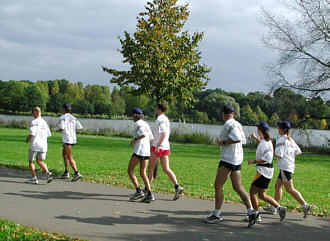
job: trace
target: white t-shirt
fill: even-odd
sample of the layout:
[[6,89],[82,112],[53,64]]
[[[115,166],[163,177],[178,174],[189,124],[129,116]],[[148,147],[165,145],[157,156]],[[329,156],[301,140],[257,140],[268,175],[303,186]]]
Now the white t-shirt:
[[225,140],[226,141],[230,139],[234,141],[240,141],[239,143],[233,144],[222,145],[220,146],[221,150],[221,160],[230,164],[235,165],[239,165],[242,163],[243,159],[243,149],[242,144],[246,144],[246,140],[245,135],[243,131],[242,125],[237,121],[235,119],[231,118],[232,119],[227,120],[224,125],[219,136],[221,140]]
[[62,130],[62,139],[63,143],[74,144],[76,144],[77,140],[76,135],[76,129],[83,129],[82,125],[80,123],[74,116],[69,113],[66,113],[60,117],[59,125],[59,129]]
[[30,150],[36,151],[39,152],[47,152],[48,145],[47,144],[47,138],[52,135],[51,134],[47,123],[42,117],[38,117],[31,122],[29,135],[30,135],[34,136],[30,139]]
[[[259,160],[263,160],[266,165],[266,163],[271,164],[273,161],[273,152],[274,152],[272,143],[271,141],[267,141],[264,139],[262,139],[260,143],[258,145],[256,152],[256,159]],[[274,168],[267,167],[263,166],[256,166],[257,172],[264,176],[265,177],[270,179],[273,177],[274,169]]]
[[169,137],[170,135],[170,123],[168,118],[163,114],[162,114],[160,115],[159,115],[156,121],[156,124],[158,128],[158,131],[156,131],[155,136],[154,143],[153,141],[153,146],[157,146],[158,143],[160,138],[160,134],[165,133],[166,133],[166,136],[162,143],[162,144],[159,149],[168,150],[170,149]]
[[144,135],[145,137],[136,142],[134,146],[134,153],[141,156],[150,156],[150,140],[153,140],[153,137],[151,129],[149,125],[143,120],[139,120],[136,122],[134,122],[134,133],[133,137],[135,138]]
[[278,169],[286,171],[293,173],[295,168],[295,159],[296,155],[300,155],[302,152],[301,150],[293,139],[289,140],[286,135],[282,135],[276,142],[275,154],[281,158],[278,159],[278,163],[277,165]]

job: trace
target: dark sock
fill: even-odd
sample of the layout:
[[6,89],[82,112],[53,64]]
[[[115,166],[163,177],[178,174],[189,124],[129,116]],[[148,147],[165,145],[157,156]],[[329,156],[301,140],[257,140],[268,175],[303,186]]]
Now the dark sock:
[[139,193],[141,193],[141,188],[137,187],[139,188],[136,188],[136,192]]
[[64,174],[66,174],[70,171],[66,170],[65,169]]
[[75,171],[75,175],[77,175],[79,172],[80,171]]
[[148,191],[148,196],[151,196],[152,194],[152,192],[150,191]]
[[176,185],[174,186],[176,190],[178,189],[179,185]]

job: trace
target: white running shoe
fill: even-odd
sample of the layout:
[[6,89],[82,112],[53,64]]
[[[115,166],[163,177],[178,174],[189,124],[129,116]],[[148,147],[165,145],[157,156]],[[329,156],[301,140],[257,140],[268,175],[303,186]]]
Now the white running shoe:
[[178,186],[178,187],[175,191],[175,196],[174,194],[173,200],[175,200],[179,199],[184,190],[184,188],[180,186]]
[[280,217],[280,218],[281,223],[285,218],[287,210],[287,208],[282,206],[280,208],[279,206],[278,213]]
[[47,175],[47,183],[53,182],[51,181],[53,180],[52,173],[51,172],[47,172],[46,177]]
[[[261,215],[259,215],[256,220],[256,222],[259,222],[260,224],[261,220]],[[249,221],[249,217],[247,214],[244,219],[244,221],[250,222]]]
[[24,182],[31,184],[38,184],[38,179],[36,178],[31,178],[29,179],[28,179]]
[[70,174],[68,171],[67,173],[65,172],[59,177],[62,179],[69,179],[70,178]]
[[74,175],[74,178],[70,181],[75,182],[79,179],[83,177],[82,176],[78,171],[78,173]]
[[308,217],[307,216],[311,213],[309,212],[312,210],[313,206],[308,204],[307,204],[303,207],[304,211],[304,216],[303,217],[304,219]]
[[144,197],[145,196],[143,192],[135,192],[132,196],[131,194],[130,200],[136,200]]
[[265,212],[270,213],[276,215],[277,211],[276,213],[276,208],[274,206],[270,205],[266,206],[264,206],[263,209]]
[[203,220],[204,220],[204,222],[212,224],[220,223],[223,219],[222,215],[220,214],[219,216],[215,215],[215,213],[213,210],[209,215],[205,216]]

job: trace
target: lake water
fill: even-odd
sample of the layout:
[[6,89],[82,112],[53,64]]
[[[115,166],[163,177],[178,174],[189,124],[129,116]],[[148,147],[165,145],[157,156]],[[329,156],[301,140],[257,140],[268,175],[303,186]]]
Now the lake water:
[[[293,137],[299,145],[308,147],[313,146],[327,148],[329,147],[330,134],[330,130],[304,130],[292,129],[292,135]],[[79,120],[85,129],[97,131],[108,128],[109,129],[113,129],[119,131],[123,131],[131,133],[133,132],[133,121],[129,120],[115,120],[97,119],[81,118]],[[174,122],[171,122],[171,130],[175,130],[182,133],[192,133],[196,132],[208,134],[213,138],[217,138],[218,137],[222,127],[221,125],[198,124]],[[6,115],[0,114],[0,121],[7,123],[14,121],[32,121],[33,117],[31,116]],[[43,117],[50,126],[56,127],[58,125],[59,117],[54,117],[45,116]],[[256,132],[257,127],[251,126],[243,126],[244,133],[248,137],[252,132]],[[277,138],[279,137],[278,133],[277,128],[271,128],[272,137]],[[155,122],[148,122],[150,125],[153,131],[155,131]]]

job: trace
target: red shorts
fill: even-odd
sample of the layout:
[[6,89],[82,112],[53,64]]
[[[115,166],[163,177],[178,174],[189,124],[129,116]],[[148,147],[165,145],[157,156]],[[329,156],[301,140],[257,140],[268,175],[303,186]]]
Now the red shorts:
[[156,147],[154,146],[152,146],[151,149],[152,152],[155,153],[158,157],[162,156],[166,156],[170,155],[170,150],[167,150],[159,149],[158,153],[155,152]]

